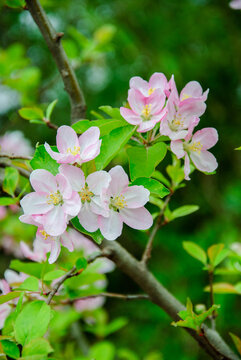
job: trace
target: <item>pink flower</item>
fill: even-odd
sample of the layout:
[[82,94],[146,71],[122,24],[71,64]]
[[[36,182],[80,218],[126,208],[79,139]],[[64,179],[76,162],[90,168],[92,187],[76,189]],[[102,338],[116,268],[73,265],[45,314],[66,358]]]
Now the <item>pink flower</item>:
[[108,216],[99,216],[99,224],[101,232],[107,240],[114,240],[122,234],[123,222],[134,229],[145,230],[151,227],[153,222],[151,214],[143,206],[148,202],[150,193],[149,191],[142,186],[129,186],[129,180],[127,175],[121,166],[116,166],[109,171],[111,177],[111,181],[106,194],[106,201],[108,201]]
[[33,149],[29,140],[25,138],[23,133],[20,131],[15,131],[11,132],[7,132],[2,136],[0,138],[0,153],[9,155],[20,156],[31,156],[33,152]]
[[100,132],[99,127],[91,127],[81,135],[78,137],[75,131],[71,127],[63,125],[59,128],[57,132],[57,137],[56,137],[58,153],[52,150],[49,144],[45,143],[45,148],[52,158],[56,160],[59,164],[72,163],[70,164],[76,163],[81,164],[89,161],[93,159],[98,156],[100,152],[101,140],[99,140]]
[[232,9],[241,9],[241,0],[234,0],[230,2],[229,5]]
[[129,123],[133,125],[138,125],[137,132],[146,132],[154,128],[154,126],[164,118],[166,114],[166,109],[164,108],[166,95],[159,89],[155,90],[150,96],[146,97],[138,90],[131,88],[128,93],[128,101],[131,109],[123,107],[120,108],[120,112],[124,119]]
[[92,297],[87,298],[79,299],[74,302],[74,306],[76,310],[76,311],[80,312],[87,311],[92,311],[103,306],[105,301],[105,297],[101,296],[97,296],[99,297]]
[[0,206],[0,220],[3,220],[7,215],[7,210],[5,206]]
[[26,195],[20,202],[25,215],[39,215],[37,222],[42,224],[45,231],[52,236],[59,236],[65,232],[69,218],[74,217],[79,213],[81,205],[79,195],[74,191],[72,189],[67,179],[61,174],[53,175],[49,172],[43,169],[33,170],[30,176],[30,182],[35,192]]
[[160,125],[160,131],[161,135],[167,136],[172,140],[177,140],[185,138],[187,135],[189,127],[194,120],[205,112],[206,106],[205,102],[207,98],[208,90],[203,94],[202,89],[198,82],[194,81],[189,82],[182,90],[179,98],[174,79],[172,77],[171,82],[171,93],[167,102],[167,115]]
[[205,172],[211,172],[215,171],[218,165],[215,157],[207,150],[212,147],[217,143],[218,139],[218,134],[215,128],[205,128],[198,131],[192,136],[192,131],[195,124],[189,129],[189,132],[184,141],[180,140],[171,141],[171,148],[172,152],[176,155],[178,159],[185,157],[184,171],[186,180],[190,180],[189,176],[190,172],[190,158],[198,170]]
[[159,73],[155,72],[150,78],[148,82],[144,80],[140,77],[132,77],[130,80],[130,88],[133,89],[137,90],[143,94],[146,97],[150,96],[156,89],[159,89],[164,93],[169,90],[169,86],[166,77],[163,73]]
[[59,169],[60,173],[64,175],[69,181],[74,191],[78,192],[82,205],[78,215],[79,220],[81,225],[88,231],[93,232],[98,229],[98,215],[103,215],[105,216],[108,212],[108,207],[104,200],[103,192],[108,188],[111,178],[109,174],[105,171],[98,171],[88,175],[86,179],[82,170],[74,166],[68,165],[61,165]]

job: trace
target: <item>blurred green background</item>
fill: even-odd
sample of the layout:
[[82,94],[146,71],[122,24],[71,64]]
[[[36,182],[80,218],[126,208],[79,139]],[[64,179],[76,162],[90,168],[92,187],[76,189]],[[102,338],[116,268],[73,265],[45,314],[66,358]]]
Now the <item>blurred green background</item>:
[[[126,101],[129,79],[137,75],[148,79],[153,72],[162,72],[169,78],[174,73],[179,92],[191,80],[199,80],[204,90],[210,88],[206,113],[202,116],[199,128],[210,126],[217,128],[220,139],[213,151],[220,164],[216,175],[208,176],[195,172],[185,188],[178,191],[174,196],[170,206],[172,208],[187,204],[196,204],[200,206],[200,211],[185,218],[179,219],[162,229],[157,236],[150,267],[161,282],[184,303],[188,295],[194,304],[201,303],[209,304],[209,296],[202,290],[207,284],[207,278],[199,263],[184,252],[181,241],[193,241],[206,248],[214,243],[223,242],[228,247],[235,242],[241,242],[241,153],[233,150],[241,144],[241,12],[230,9],[226,0],[162,0],[158,1],[144,0],[99,0],[83,1],[43,0],[43,4],[56,30],[65,32],[63,43],[85,94],[88,108],[87,118],[93,119],[92,111],[103,105],[120,106]],[[10,130],[21,129],[34,145],[37,141],[55,143],[55,133],[41,125],[30,124],[19,117],[17,110],[22,106],[46,104],[58,98],[58,103],[53,114],[52,121],[59,125],[71,123],[69,102],[56,67],[44,42],[28,11],[2,7],[0,14],[1,31],[0,38],[0,133]],[[124,302],[117,300],[108,300],[105,305],[111,319],[121,315],[129,318],[128,326],[108,338],[118,347],[126,347],[132,350],[143,360],[148,353],[154,352],[148,359],[188,360],[208,358],[184,331],[170,326],[170,320],[160,309],[146,301]],[[230,344],[229,331],[240,335],[240,320],[240,303],[238,295],[216,295],[216,303],[221,304],[220,314],[217,320],[217,328]],[[134,293],[139,290],[129,279],[117,270],[109,276],[109,292]],[[139,258],[146,242],[146,237],[128,229],[120,242]],[[236,283],[241,280],[239,275],[217,276],[215,280]],[[1,272],[6,268],[8,260],[2,253]]]

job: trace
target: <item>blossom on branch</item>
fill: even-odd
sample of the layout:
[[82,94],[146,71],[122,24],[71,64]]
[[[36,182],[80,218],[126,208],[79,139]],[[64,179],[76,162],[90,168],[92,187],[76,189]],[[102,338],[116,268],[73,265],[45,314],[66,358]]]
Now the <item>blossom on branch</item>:
[[75,131],[71,127],[63,125],[58,130],[56,139],[58,152],[53,151],[49,145],[50,144],[45,143],[45,148],[49,155],[60,164],[64,164],[68,163],[71,164],[76,163],[81,164],[91,160],[98,156],[100,152],[101,140],[99,139],[100,131],[98,127],[91,127],[81,135],[78,137]]
[[133,89],[137,90],[140,92],[146,97],[150,96],[155,90],[160,89],[164,94],[168,93],[169,89],[169,84],[167,80],[165,75],[163,73],[159,73],[155,72],[150,78],[148,83],[146,80],[145,80],[138,76],[132,77],[130,80],[130,88]]

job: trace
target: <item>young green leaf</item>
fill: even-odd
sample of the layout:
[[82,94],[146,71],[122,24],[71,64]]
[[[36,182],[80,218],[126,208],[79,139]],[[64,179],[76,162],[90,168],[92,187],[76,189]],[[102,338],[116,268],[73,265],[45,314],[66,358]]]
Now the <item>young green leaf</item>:
[[111,106],[105,105],[107,106],[101,106],[98,108],[106,114],[110,116],[110,118],[120,120],[124,122],[126,122],[123,118],[120,113],[120,109],[118,108],[112,108]]
[[23,347],[22,354],[23,357],[29,357],[35,355],[46,355],[52,352],[53,352],[53,348],[50,345],[48,341],[44,338],[36,338],[32,340],[29,343]]
[[16,340],[23,346],[29,343],[33,339],[41,337],[46,333],[50,320],[51,308],[43,301],[38,300],[29,303],[25,306],[16,319],[14,327]]
[[58,101],[58,99],[55,100],[49,104],[46,110],[46,117],[49,121],[51,118],[51,116],[54,109]]
[[44,281],[51,281],[59,278],[63,276],[66,272],[64,270],[60,270],[60,269],[58,270],[54,270],[46,273],[43,278]]
[[169,194],[170,192],[163,184],[156,180],[148,178],[142,177],[143,178],[138,178],[132,182],[132,185],[141,185],[143,186],[150,191],[150,193],[159,197],[162,198]]
[[147,148],[143,147],[131,147],[127,149],[127,153],[129,160],[130,174],[132,181],[140,177],[145,177],[149,178],[152,174],[157,166],[164,158],[166,154],[167,148],[165,143],[160,142],[152,146]]
[[19,201],[19,199],[17,198],[4,197],[0,197],[0,206],[6,206],[18,203]]
[[161,182],[169,188],[171,187],[171,183],[170,182],[161,172],[156,170],[156,171],[153,172],[151,176],[151,177],[160,181]]
[[181,244],[183,244],[183,248],[188,252],[188,254],[195,258],[201,262],[205,265],[206,265],[207,261],[207,256],[205,252],[200,246],[193,242],[187,241],[185,241]]
[[39,280],[35,277],[31,276],[24,280],[24,282],[17,288],[20,289],[26,290],[28,291],[32,291],[36,292],[39,291]]
[[[47,170],[53,174],[54,175],[56,175],[58,172],[59,164],[53,159],[50,156],[45,149],[44,145],[41,145],[37,147],[32,160],[30,162],[31,167],[35,170],[36,169],[43,169]],[[55,146],[52,150],[56,150]]]
[[20,296],[21,294],[21,292],[17,291],[12,291],[5,295],[1,295],[0,298],[0,304],[6,303],[7,302]]
[[78,258],[76,262],[76,268],[77,270],[84,269],[86,268],[88,264],[87,260],[83,257],[79,258]]
[[[233,285],[229,283],[219,282],[221,283],[214,283],[213,286],[213,292],[217,294],[241,294],[241,291],[240,291]],[[205,292],[210,292],[210,286],[206,286],[204,289]]]
[[209,247],[207,251],[210,262],[213,267],[215,267],[220,263],[228,256],[230,250],[224,249],[224,244],[215,244],[210,247]]
[[10,268],[17,271],[22,272],[31,276],[33,276],[39,279],[41,279],[44,274],[45,273],[52,271],[55,269],[55,265],[53,264],[43,263],[45,264],[30,262],[22,262],[19,260],[12,260],[10,264]]
[[131,137],[135,130],[135,127],[128,125],[129,126],[120,127],[115,129],[110,132],[110,134],[106,135],[102,138],[101,151],[97,158],[95,160],[96,166],[96,170],[101,170],[105,168],[118,153],[125,145],[127,142]]
[[22,8],[26,5],[25,0],[5,0],[5,5],[9,6],[7,7],[16,8],[20,7]]
[[5,354],[12,359],[18,359],[20,356],[20,351],[18,347],[14,342],[7,340],[0,340],[4,354]]
[[3,184],[3,188],[4,192],[5,192],[13,197],[14,197],[14,193],[19,181],[19,173],[17,169],[10,167],[6,167],[5,170]]
[[172,212],[172,220],[173,220],[180,217],[186,216],[190,214],[191,214],[199,209],[199,206],[195,205],[185,205],[183,206],[178,208],[173,211]]
[[22,108],[18,111],[21,117],[27,120],[42,120],[44,118],[44,114],[42,109],[41,108],[33,107],[24,107],[26,108]]
[[93,126],[97,126],[100,130],[100,136],[103,137],[104,135],[108,135],[111,131],[117,128],[125,126],[128,126],[128,123],[123,120],[109,119],[103,119],[99,120],[91,120],[93,121],[87,120],[81,120],[72,125],[72,127],[76,132],[77,134],[81,134]]
[[91,233],[87,231],[81,226],[77,217],[76,217],[71,220],[71,221],[73,225],[76,229],[82,233],[87,235],[91,237],[98,245],[101,244],[104,238],[99,229],[95,232]]

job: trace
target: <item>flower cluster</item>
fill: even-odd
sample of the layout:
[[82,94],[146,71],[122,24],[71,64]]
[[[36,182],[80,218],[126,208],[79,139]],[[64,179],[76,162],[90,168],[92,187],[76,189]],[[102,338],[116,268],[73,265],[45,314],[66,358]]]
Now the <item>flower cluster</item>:
[[46,258],[46,254],[50,252],[49,262],[53,263],[57,259],[60,252],[61,244],[66,247],[73,252],[74,245],[71,239],[71,235],[67,228],[69,221],[77,215],[81,225],[89,232],[94,232],[99,229],[104,237],[109,240],[114,240],[122,234],[123,222],[134,229],[147,230],[153,223],[151,214],[143,206],[148,202],[150,193],[142,186],[129,186],[129,179],[122,166],[117,166],[108,171],[97,171],[90,174],[86,177],[80,166],[84,162],[94,159],[100,152],[101,141],[99,137],[99,128],[91,127],[78,138],[74,130],[67,126],[63,126],[58,129],[57,136],[57,146],[59,153],[53,151],[49,145],[45,144],[46,151],[60,164],[58,174],[55,176],[48,171],[43,169],[34,170],[30,176],[30,182],[34,191],[23,198],[20,203],[25,214],[19,217],[21,221],[38,227],[36,238],[32,252],[23,242],[21,246],[26,257],[30,258],[35,261],[41,261]]
[[209,90],[203,91],[201,86],[198,82],[194,81],[189,82],[182,90],[179,96],[173,75],[168,82],[165,75],[161,73],[154,73],[148,82],[139,77],[133,77],[130,81],[130,88],[128,94],[128,101],[129,107],[120,107],[121,114],[127,122],[137,126],[137,132],[144,133],[152,130],[154,134],[159,128],[160,135],[168,137],[171,141],[171,150],[175,153],[178,158],[185,158],[185,164],[184,168],[185,174],[185,179],[189,181],[190,167],[190,159],[198,170],[206,172],[213,172],[217,167],[217,162],[214,156],[207,150],[215,145],[218,139],[218,135],[216,129],[212,128],[205,128],[193,134],[193,130],[198,124],[200,120],[200,116],[204,114],[206,107],[205,100],[206,102]]
[[25,138],[23,133],[22,132],[17,130],[18,131],[7,132],[2,136],[0,138],[0,154],[4,154],[12,156],[31,156],[33,152],[33,149],[29,140]]

